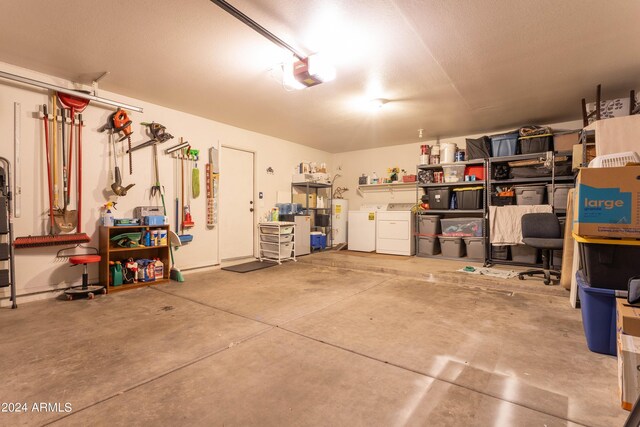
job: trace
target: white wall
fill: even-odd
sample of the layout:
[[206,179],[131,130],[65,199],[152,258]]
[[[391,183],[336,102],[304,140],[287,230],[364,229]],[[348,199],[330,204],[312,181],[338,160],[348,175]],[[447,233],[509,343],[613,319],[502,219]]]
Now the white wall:
[[[349,191],[345,193],[344,198],[349,200],[349,210],[357,210],[363,203],[416,203],[416,189],[411,187],[397,187],[390,191],[384,187],[363,191],[363,195],[357,194],[358,178],[361,174],[370,175],[374,171],[379,178],[388,177],[387,169],[395,166],[406,170],[408,174],[415,174],[420,154],[420,145],[424,144],[433,145],[436,141],[430,140],[407,144],[334,154],[332,163],[335,168],[341,168],[341,176],[335,181],[334,186],[348,187]],[[450,142],[456,143],[459,148],[464,148],[466,144],[465,138],[476,138],[485,134],[477,134],[445,139],[441,139],[439,143]],[[549,125],[554,129],[582,129],[582,121],[577,120],[569,122],[558,123]],[[490,134],[501,133],[495,131]],[[505,132],[511,130],[506,128]]]
[[[131,113],[130,117],[134,122],[132,139],[134,145],[148,139],[140,122],[155,121],[164,124],[175,138],[161,145],[159,152],[160,181],[165,186],[168,215],[173,226],[175,193],[174,182],[175,161],[162,151],[178,143],[179,136],[189,141],[194,149],[200,149],[203,157],[198,166],[201,171],[201,195],[191,205],[196,226],[191,232],[194,236],[194,242],[175,252],[177,266],[184,269],[215,265],[219,262],[219,249],[218,229],[208,230],[205,225],[205,191],[204,170],[208,147],[225,145],[247,149],[256,152],[256,185],[255,189],[256,219],[275,204],[277,190],[290,191],[291,174],[294,166],[302,160],[324,162],[331,168],[331,154],[290,142],[227,125],[218,122],[105,91],[98,91],[100,96],[143,107],[144,113]],[[47,219],[48,203],[42,120],[34,118],[39,105],[47,102],[47,94],[43,90],[0,79],[0,154],[13,162],[13,102],[21,103],[22,169],[22,216],[14,220],[15,236],[40,235],[48,232]],[[92,237],[91,246],[98,246],[99,209],[112,195],[109,185],[113,182],[107,135],[96,132],[113,110],[98,104],[90,104],[83,114],[86,127],[83,132],[83,231]],[[79,268],[70,269],[66,261],[54,258],[60,247],[16,250],[16,281],[19,295],[55,290],[79,283],[81,272]],[[124,184],[137,183],[126,196],[118,199],[116,217],[131,216],[134,206],[160,204],[149,200],[149,190],[154,181],[151,148],[133,152],[134,162],[134,174],[129,176],[126,156],[122,170]],[[0,70],[71,88],[69,82],[6,64],[0,63]],[[97,265],[90,268],[90,280],[97,281]],[[264,192],[264,203],[259,203],[257,192]],[[9,294],[8,288],[0,291],[0,297],[6,298]],[[272,175],[265,172],[269,165],[276,172]],[[210,95],[215,103],[215,94]]]

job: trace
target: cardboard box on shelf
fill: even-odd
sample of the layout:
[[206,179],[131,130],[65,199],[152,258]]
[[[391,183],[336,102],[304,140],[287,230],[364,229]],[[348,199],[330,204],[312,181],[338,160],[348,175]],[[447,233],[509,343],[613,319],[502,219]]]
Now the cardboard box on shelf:
[[573,131],[569,132],[565,132],[559,133],[554,134],[553,139],[554,151],[572,151],[574,145],[579,143],[579,139],[580,131]]
[[632,334],[631,332],[635,333],[640,332],[640,307],[630,307],[624,299],[618,298],[616,302],[617,306],[617,319],[616,323],[617,333],[618,373],[619,393],[622,409],[631,410],[640,393],[640,337]]
[[292,203],[297,203],[302,204],[303,209],[304,208],[316,208],[317,204],[317,195],[314,193],[310,193],[309,196],[309,206],[306,205],[307,201],[307,198],[306,193],[300,193],[298,194],[293,194],[292,197]]
[[[573,146],[572,165],[572,169],[577,169],[581,167],[583,159],[583,152],[585,148],[583,144],[575,144]],[[586,159],[587,165],[595,156],[595,146],[591,145],[586,148],[587,152]]]
[[640,190],[640,165],[614,168],[584,168],[580,170],[576,183],[574,203],[573,233],[584,237],[607,237],[632,239],[640,238],[640,217],[639,212],[640,202],[639,198]]

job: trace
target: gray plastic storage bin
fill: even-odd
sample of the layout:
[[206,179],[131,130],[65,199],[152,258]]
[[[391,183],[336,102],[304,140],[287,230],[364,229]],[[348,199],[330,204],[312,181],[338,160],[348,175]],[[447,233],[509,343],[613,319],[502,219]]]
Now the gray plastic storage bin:
[[455,237],[439,236],[439,238],[442,254],[444,257],[459,258],[464,256],[465,252],[465,246],[463,241],[461,237]]
[[436,235],[441,233],[440,223],[441,215],[417,215],[418,227],[418,234],[423,235]]
[[544,200],[545,189],[545,185],[534,185],[520,186],[518,185],[513,187],[516,195],[517,205],[539,205],[543,204]]
[[419,237],[418,241],[417,256],[427,256],[439,254],[441,251],[440,244],[437,236],[430,236],[428,237]]
[[568,191],[575,186],[572,184],[555,184],[552,197],[552,185],[547,183],[547,199],[550,205],[553,201],[553,205],[555,209],[566,209],[567,205]]
[[442,235],[447,236],[457,236],[461,237],[465,236],[476,237],[482,237],[483,233],[483,218],[477,217],[475,218],[446,218],[440,219],[442,231]]
[[537,262],[537,249],[533,247],[526,245],[511,245],[511,251],[512,261],[521,263],[534,264]]
[[509,246],[505,245],[491,245],[491,258],[497,260],[509,260]]
[[467,256],[469,258],[480,259],[484,259],[485,255],[485,251],[484,238],[482,237],[464,237],[463,239],[465,243]]

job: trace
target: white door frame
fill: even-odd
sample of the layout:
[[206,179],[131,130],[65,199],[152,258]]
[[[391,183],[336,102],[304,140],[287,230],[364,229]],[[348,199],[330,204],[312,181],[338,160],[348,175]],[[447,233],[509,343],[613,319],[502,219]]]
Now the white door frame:
[[[253,248],[252,256],[256,257],[256,227],[257,229],[256,219],[257,207],[258,203],[256,203],[257,195],[256,191],[257,185],[257,151],[246,148],[233,145],[221,144],[220,147],[220,165],[224,161],[223,148],[231,149],[251,153],[253,156],[253,192],[252,196],[253,202],[253,216],[252,214],[253,222],[252,232]],[[220,239],[221,233],[218,231],[218,264],[221,264],[221,244]],[[220,215],[218,224],[219,226],[222,222],[224,216]],[[220,208],[219,212],[223,212]],[[224,260],[226,261],[232,261],[231,260]]]

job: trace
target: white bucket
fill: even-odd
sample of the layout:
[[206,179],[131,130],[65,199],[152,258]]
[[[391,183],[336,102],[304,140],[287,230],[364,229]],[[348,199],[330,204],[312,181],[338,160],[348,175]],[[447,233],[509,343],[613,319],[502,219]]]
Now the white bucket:
[[454,163],[455,159],[455,155],[457,148],[457,143],[440,143],[440,163]]

